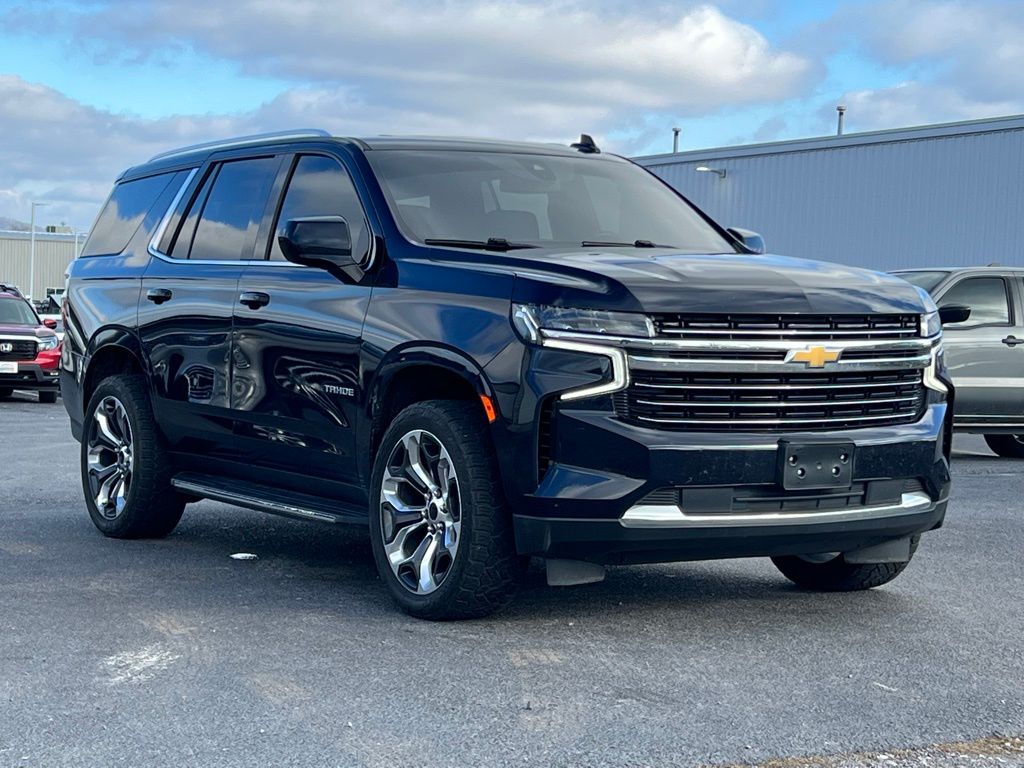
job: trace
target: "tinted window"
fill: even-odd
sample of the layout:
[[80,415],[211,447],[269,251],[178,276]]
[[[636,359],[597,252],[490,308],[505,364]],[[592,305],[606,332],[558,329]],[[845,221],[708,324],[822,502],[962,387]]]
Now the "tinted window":
[[275,229],[271,245],[271,259],[284,260],[278,241],[289,219],[317,216],[342,216],[347,222],[350,229],[353,257],[360,262],[369,250],[370,235],[356,190],[346,170],[334,159],[322,156],[307,155],[299,158],[288,186]]
[[415,240],[444,239],[484,240],[495,237],[541,245],[579,248],[584,241],[632,243],[637,240],[647,240],[692,253],[735,253],[735,249],[687,203],[644,170],[630,163],[592,157],[554,156],[495,152],[386,150],[367,153],[403,230]]
[[33,310],[26,301],[19,299],[0,299],[0,324],[25,325],[38,326],[39,322]]
[[950,273],[946,271],[916,271],[914,272],[896,272],[895,275],[929,292],[930,292]]
[[160,195],[164,191],[175,174],[169,173],[121,183],[116,185],[110,198],[101,212],[82,250],[82,256],[119,254],[124,249]]
[[1010,311],[1005,281],[1001,278],[991,277],[977,277],[962,280],[947,291],[940,301],[940,306],[955,305],[966,305],[972,309],[970,318],[963,323],[945,325],[950,328],[988,324],[1001,324],[1005,325],[1010,323]]
[[226,162],[220,166],[197,223],[189,258],[209,260],[235,260],[251,258],[256,236],[279,163],[277,157]]

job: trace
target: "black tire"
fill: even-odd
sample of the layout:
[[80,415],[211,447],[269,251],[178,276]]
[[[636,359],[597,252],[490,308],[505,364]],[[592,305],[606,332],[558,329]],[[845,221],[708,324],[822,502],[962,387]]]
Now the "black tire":
[[984,438],[990,449],[998,455],[1007,458],[1024,458],[1024,435],[996,434],[985,434]]
[[0,400],[7,399],[11,397],[13,393],[13,388],[7,387],[0,387]]
[[[511,512],[505,500],[493,446],[482,416],[472,402],[436,400],[410,405],[396,417],[382,438],[373,469],[370,499],[370,535],[374,558],[381,578],[393,599],[403,611],[416,617],[433,620],[467,619],[487,615],[507,604],[513,596],[523,570],[522,561],[515,552]],[[385,547],[385,512],[382,508],[382,488],[386,470],[392,476],[397,467],[389,464],[405,436],[418,431],[426,433],[423,438],[434,438],[448,455],[456,477],[455,483],[459,521],[461,526],[456,553],[433,591],[426,594],[415,594],[392,568]],[[389,546],[394,546],[399,528],[390,536]],[[425,519],[408,527],[417,528],[430,522]]]
[[[823,562],[814,562],[799,556],[781,556],[771,558],[774,565],[791,581],[802,588],[817,591],[857,591],[871,589],[885,584],[893,580],[908,566],[910,561],[891,563],[852,564],[846,562],[844,555],[840,553],[830,560]],[[914,536],[911,543],[911,559],[916,550],[920,537]]]
[[[145,379],[138,373],[108,377],[98,385],[87,406],[85,427],[81,447],[81,473],[84,496],[92,521],[104,535],[114,538],[163,538],[173,531],[182,516],[185,500],[170,484],[171,474],[163,438],[156,424]],[[128,427],[128,443],[131,453],[129,478],[121,509],[105,507],[105,512],[100,510],[90,476],[89,465],[90,451],[99,441],[96,414],[101,405],[108,407],[116,403],[121,404]],[[102,449],[105,455],[117,455],[116,451]]]
[[56,403],[57,399],[57,393],[54,391],[40,391],[38,394],[38,398],[40,403],[44,403],[51,404]]

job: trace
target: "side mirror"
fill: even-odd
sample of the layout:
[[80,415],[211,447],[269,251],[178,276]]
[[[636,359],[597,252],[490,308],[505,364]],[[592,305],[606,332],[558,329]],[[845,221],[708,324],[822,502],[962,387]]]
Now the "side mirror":
[[49,318],[43,319],[43,324],[46,328],[53,329],[57,329],[57,323],[55,319]]
[[950,304],[939,308],[939,314],[940,320],[943,325],[954,323],[962,323],[969,319],[972,309],[965,305],[960,305]]
[[728,228],[727,231],[735,238],[749,251],[755,254],[765,254],[767,250],[764,238],[756,232],[739,228]]
[[285,258],[293,263],[324,268],[342,268],[355,266],[352,254],[352,245],[349,227],[345,219],[339,216],[322,216],[292,219],[286,222],[283,233],[278,238],[278,243]]

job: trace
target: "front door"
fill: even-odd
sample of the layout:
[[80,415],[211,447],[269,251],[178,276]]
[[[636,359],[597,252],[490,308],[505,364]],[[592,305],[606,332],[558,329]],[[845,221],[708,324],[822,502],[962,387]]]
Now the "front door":
[[234,439],[230,414],[230,356],[233,313],[245,260],[251,259],[258,227],[281,159],[264,157],[215,163],[203,169],[174,219],[174,228],[161,243],[167,253],[156,252],[144,275],[137,323],[145,356],[149,362],[157,417],[174,450],[215,459],[234,460]]
[[955,421],[962,426],[1024,420],[1024,346],[1016,343],[1016,338],[1023,338],[1020,313],[1017,307],[1016,288],[1008,275],[964,276],[946,289],[938,298],[939,307],[959,304],[971,307],[971,315],[966,322],[944,325],[944,346],[949,367],[956,388]]
[[323,482],[318,491],[361,502],[365,492],[358,480],[354,451],[357,414],[364,400],[360,374],[360,339],[371,291],[369,276],[356,282],[318,268],[286,262],[276,241],[288,219],[325,215],[344,216],[351,230],[354,257],[369,260],[373,237],[349,171],[336,159],[327,155],[304,154],[293,157],[280,209],[269,219],[265,262],[249,264],[239,284],[239,301],[235,304],[232,405],[241,448],[249,465],[282,473],[274,482],[307,491],[311,476]]

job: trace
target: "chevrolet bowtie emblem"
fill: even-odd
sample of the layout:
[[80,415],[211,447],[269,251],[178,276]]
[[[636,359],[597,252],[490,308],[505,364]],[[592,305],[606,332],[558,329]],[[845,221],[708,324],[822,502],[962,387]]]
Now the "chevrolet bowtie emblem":
[[791,350],[786,354],[785,362],[790,362],[805,363],[808,368],[822,368],[828,363],[835,362],[840,358],[841,350],[830,350],[823,346],[814,346],[801,350]]

